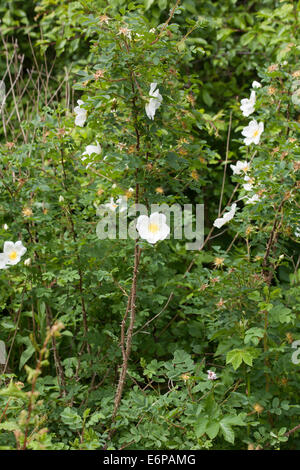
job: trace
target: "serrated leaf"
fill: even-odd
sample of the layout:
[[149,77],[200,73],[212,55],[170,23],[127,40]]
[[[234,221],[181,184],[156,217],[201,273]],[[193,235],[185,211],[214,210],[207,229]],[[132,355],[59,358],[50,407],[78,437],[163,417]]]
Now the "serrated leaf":
[[199,438],[204,434],[205,434],[207,425],[209,420],[208,419],[201,416],[202,417],[199,417],[194,427],[196,436]]
[[214,422],[209,423],[209,425],[207,425],[205,433],[209,436],[210,439],[214,439],[217,435],[219,431],[220,427],[220,423],[216,421],[212,421]]
[[236,370],[241,364],[243,362],[250,366],[254,365],[253,364],[253,360],[258,354],[258,350],[254,348],[249,348],[247,349],[235,349],[231,351],[228,352],[226,358],[226,364],[231,363],[232,363],[233,368]]
[[228,422],[224,420],[223,419],[220,423],[220,428],[224,437],[226,441],[232,443],[233,445],[235,437],[234,432],[230,424],[228,424]]
[[231,363],[234,369],[237,370],[240,365],[241,365],[242,361],[242,355],[240,350],[235,349],[235,350],[230,351],[227,353],[226,360],[226,364]]

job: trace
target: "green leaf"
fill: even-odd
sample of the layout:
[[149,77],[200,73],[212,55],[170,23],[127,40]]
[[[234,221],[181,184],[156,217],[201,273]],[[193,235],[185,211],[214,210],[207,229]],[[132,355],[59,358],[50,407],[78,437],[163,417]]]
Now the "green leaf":
[[214,100],[213,99],[209,93],[206,89],[203,89],[202,92],[202,97],[204,102],[207,106],[211,106],[212,105]]
[[209,421],[209,419],[202,416],[200,416],[197,421],[194,427],[197,438],[200,438],[204,433],[205,435],[207,425]]
[[12,380],[11,381],[8,387],[5,388],[0,390],[0,396],[16,397],[17,398],[26,399],[28,398],[25,392],[23,392],[16,386]]
[[11,421],[7,421],[3,423],[0,423],[0,429],[10,431],[18,430],[19,429],[19,425],[15,422]]
[[230,351],[227,353],[226,360],[226,364],[231,363],[232,363],[233,368],[236,370],[241,364],[243,359],[241,351],[237,349]]
[[67,407],[60,415],[62,419],[63,423],[70,427],[73,430],[77,430],[81,428],[82,426],[82,420],[81,416],[78,415],[75,410],[68,407]]
[[20,358],[19,367],[20,371],[22,368],[28,361],[32,356],[34,354],[35,350],[34,346],[31,343],[25,351],[24,350]]
[[234,442],[235,437],[234,432],[230,424],[224,419],[225,420],[220,421],[220,428],[225,440],[233,444]]
[[210,439],[214,439],[217,435],[219,431],[220,427],[220,423],[216,421],[213,421],[208,424],[210,425],[207,425],[205,433],[209,436]]
[[243,362],[250,366],[254,365],[253,364],[253,359],[258,356],[259,352],[260,351],[254,348],[249,348],[247,349],[235,349],[231,351],[228,352],[226,358],[226,364],[232,363],[233,367],[236,371],[241,364]]
[[151,7],[155,0],[146,0],[144,1],[145,11],[146,11]]

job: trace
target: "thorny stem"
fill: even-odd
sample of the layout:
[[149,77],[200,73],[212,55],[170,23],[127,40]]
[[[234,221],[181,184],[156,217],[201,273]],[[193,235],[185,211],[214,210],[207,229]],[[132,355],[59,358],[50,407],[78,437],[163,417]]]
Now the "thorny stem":
[[[138,241],[136,239],[135,245],[134,260],[134,264],[132,284],[131,293],[129,297],[125,314],[122,320],[121,327],[121,346],[123,361],[121,368],[117,390],[115,396],[114,408],[112,416],[112,422],[114,422],[117,412],[119,408],[125,383],[126,375],[127,374],[128,362],[131,350],[132,341],[134,325],[135,321],[136,305],[136,295],[137,281],[138,269],[140,258],[141,250],[138,245]],[[126,323],[130,311],[130,320],[128,328],[125,335]]]
[[2,420],[5,417],[6,413],[7,410],[11,400],[12,400],[12,398],[11,396],[8,400],[6,405],[3,411],[3,412],[0,417],[0,424]]
[[180,0],[177,0],[176,3],[171,11],[169,16],[167,20],[160,31],[159,36],[158,34],[157,38],[150,44],[153,45],[157,42],[158,42],[164,31],[170,22],[172,18],[174,15],[176,9],[180,2]]
[[[56,370],[58,378],[59,378],[61,394],[64,398],[66,395],[66,386],[64,373],[61,361],[58,352],[55,335],[54,334],[51,338],[55,365]],[[46,305],[46,319],[48,328],[50,328],[52,320],[52,313],[49,305]]]
[[[138,244],[138,239],[135,240],[133,274],[130,295],[128,296],[127,307],[121,323],[121,332],[120,345],[122,353],[122,362],[117,389],[115,394],[114,405],[112,416],[112,423],[114,423],[121,401],[126,378],[131,349],[136,313],[136,297],[138,270],[141,253],[141,249]],[[138,111],[136,106],[135,87],[137,84],[133,72],[131,72],[130,77],[133,95],[132,104],[134,119],[134,125],[136,137],[136,152],[139,153],[140,149],[140,134],[137,119],[137,115]],[[136,177],[135,204],[137,205],[139,201],[138,169],[136,169]],[[109,434],[109,440],[110,440],[114,431],[111,427]],[[128,317],[129,315],[129,324],[126,332],[126,330]],[[106,448],[107,444],[103,447]]]

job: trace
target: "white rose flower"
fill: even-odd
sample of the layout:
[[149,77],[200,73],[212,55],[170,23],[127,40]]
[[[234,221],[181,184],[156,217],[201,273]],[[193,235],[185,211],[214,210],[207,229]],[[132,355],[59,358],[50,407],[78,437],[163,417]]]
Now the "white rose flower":
[[119,212],[121,213],[125,211],[127,208],[127,198],[126,196],[122,196],[116,201],[116,205],[117,204],[119,208]]
[[31,264],[31,258],[27,258],[24,262],[25,267],[26,266],[30,266]]
[[23,247],[22,241],[17,241],[16,243],[9,241],[5,241],[4,244],[3,254],[6,258],[6,264],[9,265],[16,265],[20,260],[27,250],[24,246]]
[[59,203],[60,203],[64,202],[64,198],[61,194],[59,197]]
[[244,116],[247,117],[255,111],[256,96],[255,91],[251,91],[251,94],[249,99],[246,98],[241,100],[241,104],[240,108]]
[[7,268],[6,263],[7,265],[7,256],[3,253],[1,253],[0,256],[0,269],[5,269]]
[[262,122],[259,123],[255,120],[251,120],[253,121],[250,121],[249,125],[243,129],[242,134],[245,137],[244,142],[247,146],[251,144],[251,143],[258,144],[259,144],[260,138],[261,135],[264,130],[264,123]]
[[8,225],[5,223],[3,226],[4,231],[5,230],[8,230]]
[[118,209],[118,204],[114,202],[114,198],[112,196],[110,199],[110,202],[105,204],[105,207],[107,207],[112,211],[116,211],[117,207]]
[[[87,157],[87,156],[91,156],[93,154],[100,154],[102,150],[102,149],[99,143],[97,142],[96,141],[97,145],[90,145],[86,146],[85,151],[82,155],[81,159],[82,159],[83,162]],[[92,165],[92,162],[91,162],[85,167],[88,168]]]
[[232,170],[234,175],[238,175],[242,173],[240,172],[244,172],[245,173],[250,170],[250,163],[249,163],[246,161],[237,161],[236,165],[230,165],[230,166]]
[[80,106],[84,104],[85,103],[81,100],[78,100],[77,102],[78,104],[79,105],[74,108],[74,111],[76,115],[75,121],[75,125],[77,125],[81,127],[83,127],[87,118],[87,110],[86,110]]
[[260,88],[262,87],[261,83],[257,81],[253,81],[252,84],[252,88]]
[[164,240],[169,235],[170,231],[170,227],[166,223],[166,216],[163,214],[158,212],[154,212],[149,217],[145,215],[140,215],[137,220],[136,227],[138,231],[141,238],[147,240],[149,243],[154,244],[160,240]]
[[255,203],[260,201],[261,200],[259,196],[257,194],[253,195],[251,198],[247,198],[246,203],[247,204],[255,204]]
[[244,181],[247,181],[247,183],[243,184],[243,188],[247,191],[251,191],[253,188],[253,180],[254,182],[253,178],[250,178],[250,177],[246,175],[244,178]]
[[159,108],[161,104],[163,99],[159,92],[159,89],[156,89],[157,85],[157,83],[151,83],[150,88],[149,94],[151,98],[150,99],[148,103],[146,104],[145,108],[148,118],[153,120],[157,109]]
[[220,228],[226,223],[230,221],[234,216],[236,211],[237,204],[235,203],[233,203],[229,211],[222,216],[224,217],[218,218],[216,219],[213,224],[215,227]]

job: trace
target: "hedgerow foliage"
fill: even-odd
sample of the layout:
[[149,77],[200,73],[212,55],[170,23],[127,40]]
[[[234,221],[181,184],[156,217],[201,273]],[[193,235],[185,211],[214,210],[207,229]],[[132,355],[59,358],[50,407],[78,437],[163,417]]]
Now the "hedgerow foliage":
[[[3,253],[0,257],[1,302],[0,325],[0,449],[299,449],[300,409],[299,394],[300,258],[299,137],[300,93],[298,1],[167,1],[103,2],[43,0],[26,4],[14,1],[4,6],[1,30],[2,126],[0,130],[0,231]],[[150,244],[144,237],[99,239],[100,205],[110,213],[121,214],[124,200],[132,209],[137,202],[149,208],[153,204],[204,204],[204,241],[197,251],[187,250],[186,241],[169,238]]]

